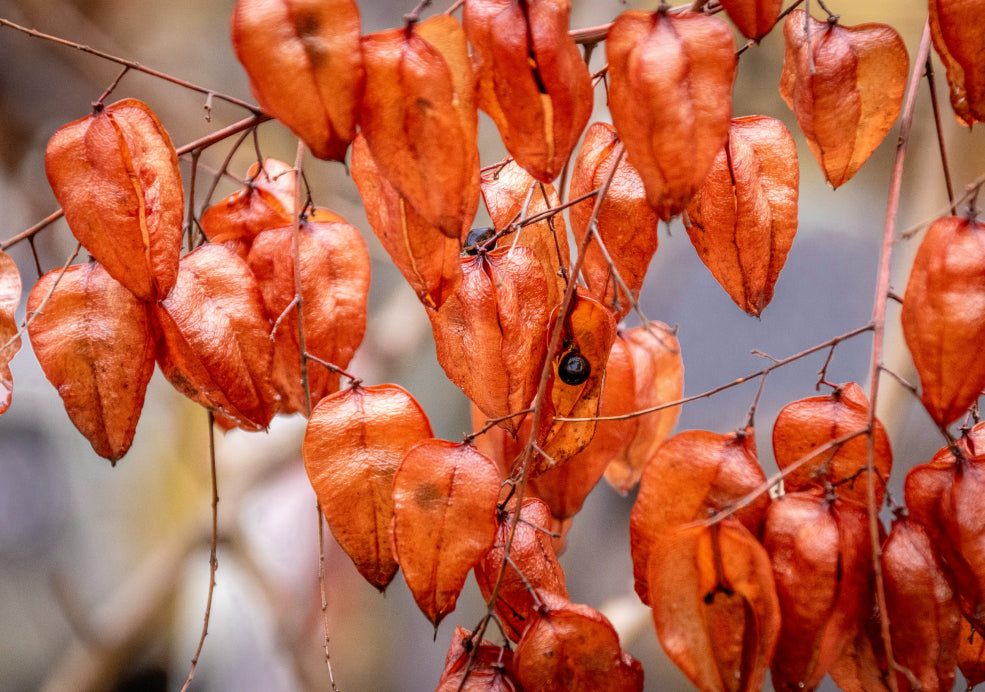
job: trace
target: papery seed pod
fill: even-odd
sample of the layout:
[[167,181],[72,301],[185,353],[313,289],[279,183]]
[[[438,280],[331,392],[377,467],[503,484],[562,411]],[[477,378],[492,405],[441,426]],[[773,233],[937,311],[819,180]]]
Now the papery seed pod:
[[432,437],[430,424],[424,411],[408,392],[396,385],[353,386],[323,398],[315,408],[308,422],[302,446],[305,469],[332,534],[366,580],[382,592],[393,578],[398,566],[391,547],[390,526],[393,515],[393,476],[408,451],[419,442]]
[[920,687],[911,687],[910,678],[897,672],[897,683],[900,690],[920,689],[924,692],[945,692],[953,689],[959,633],[963,619],[951,589],[935,558],[930,539],[920,523],[908,518],[902,518],[895,521],[881,553],[887,612],[893,625],[890,631],[894,659],[916,677]]
[[153,306],[152,315],[157,325],[158,334],[157,361],[162,372],[175,388],[193,400],[246,429],[265,429],[275,412],[276,393],[270,380],[273,347],[269,337],[270,323],[267,318],[257,281],[245,261],[223,245],[206,244],[182,258],[175,287],[166,298]]
[[[516,219],[525,208],[527,217],[532,217],[551,208],[561,207],[561,201],[553,185],[538,182],[514,161],[496,169],[483,174],[480,179],[481,192],[495,229],[502,230]],[[570,254],[566,227],[562,214],[555,214],[547,219],[525,226],[514,235],[508,237],[502,242],[532,248],[540,261],[549,286],[548,303],[553,306],[560,303],[566,287],[565,271],[570,265]]]
[[14,314],[19,304],[21,292],[21,278],[15,263],[6,253],[0,250],[0,416],[8,409],[12,398],[12,375],[9,368],[9,362],[20,348],[21,343]]
[[[458,288],[437,311],[429,311],[438,360],[448,377],[490,418],[497,418],[524,410],[534,396],[547,344],[543,335],[547,332],[550,307],[547,303],[548,287],[536,255],[528,248],[504,248],[461,259],[463,278]],[[520,419],[516,417],[502,421],[501,425],[512,434],[516,432]]]
[[746,38],[757,41],[764,37],[772,28],[778,19],[782,9],[782,0],[720,0],[720,4],[734,24]]
[[63,126],[49,140],[45,156],[45,167],[49,182],[73,234],[110,275],[145,302],[163,299],[175,285],[184,217],[184,198],[177,156],[168,134],[148,106],[134,99],[126,99],[108,106],[98,106],[92,115]]
[[496,124],[506,148],[516,161],[536,179],[548,184],[559,174],[568,160],[592,112],[593,88],[587,66],[568,30],[571,3],[567,0],[470,0],[465,3],[463,20],[476,67],[478,105]]
[[[790,403],[778,413],[773,432],[773,449],[778,467],[782,470],[799,463],[799,467],[784,474],[784,485],[787,490],[797,491],[836,485],[839,498],[865,506],[868,498],[866,471],[869,445],[867,436],[862,434],[822,453],[814,454],[814,450],[843,437],[865,430],[869,423],[870,407],[863,391],[856,383],[848,383],[837,388],[828,396],[811,397]],[[892,467],[892,454],[888,436],[882,423],[877,418],[873,425],[873,465],[877,477],[873,479],[876,507],[881,506]]]
[[656,633],[664,651],[698,689],[707,692],[751,692],[762,688],[780,630],[780,611],[769,558],[765,550],[739,521],[728,517],[719,524],[675,529],[656,542],[647,569]]
[[731,30],[725,21],[708,15],[687,13],[675,14],[629,10],[620,15],[609,30],[606,42],[610,81],[609,104],[613,123],[629,159],[643,181],[649,203],[665,222],[680,212],[702,183],[714,159],[726,141],[732,110],[731,92],[736,68],[735,46]]
[[897,32],[889,25],[872,23],[853,26],[839,26],[835,19],[825,22],[817,21],[801,10],[794,10],[787,18],[784,25],[785,50],[783,71],[780,80],[780,94],[793,112],[804,135],[828,182],[837,189],[854,175],[889,132],[900,112],[909,68],[909,60],[905,45]]
[[774,287],[796,234],[799,173],[795,144],[785,126],[778,120],[763,115],[732,119],[728,142],[718,154],[704,183],[688,205],[685,223],[690,239],[702,261],[738,306],[750,315],[759,316],[773,296]]
[[[630,517],[631,552],[634,570],[635,590],[645,604],[651,603],[647,574],[650,559],[660,538],[685,524],[706,519],[711,513],[719,511],[763,485],[765,476],[757,460],[753,428],[729,434],[719,434],[707,431],[691,430],[679,433],[665,442],[643,472],[639,492]],[[753,536],[760,535],[769,504],[769,497],[763,494],[747,506],[737,511],[734,516],[744,524]]]
[[394,475],[393,486],[394,516],[392,531],[394,553],[417,604],[435,627],[453,609],[469,572],[493,545],[497,528],[496,505],[500,484],[499,474],[494,463],[470,445],[433,439],[420,442],[410,449]]
[[980,0],[929,0],[929,20],[934,47],[944,64],[950,89],[950,100],[958,120],[970,128],[975,122],[985,122],[985,65],[981,37],[985,31],[985,3]]
[[459,260],[460,250],[459,239],[447,236],[424,220],[379,172],[364,137],[360,134],[353,142],[351,171],[373,231],[397,268],[413,289],[422,304],[431,309],[438,309],[459,284],[462,274]]
[[[370,277],[369,253],[359,231],[331,212],[317,211],[300,223],[298,249],[301,272],[302,305],[307,353],[343,369],[348,366],[364,335]],[[271,378],[282,398],[281,409],[285,412],[307,412],[301,373],[297,312],[293,305],[296,294],[293,227],[266,230],[255,238],[248,257],[249,265],[258,282],[268,319],[277,324]],[[308,366],[309,389],[312,407],[325,395],[338,390],[340,375],[311,360]]]
[[643,669],[621,649],[617,633],[607,618],[600,612],[586,605],[573,603],[550,592],[538,592],[538,598],[543,604],[543,608],[520,640],[514,653],[514,669],[517,678],[527,690],[537,690],[545,692],[563,692],[595,690],[609,692],[630,692],[643,689]]
[[866,513],[863,507],[826,498],[821,493],[795,492],[786,494],[771,504],[764,529],[763,544],[770,555],[781,611],[782,628],[770,672],[776,690],[814,690],[854,636],[868,589],[869,579],[859,577],[871,573],[871,554]]
[[155,340],[146,306],[94,261],[46,273],[30,291],[27,309],[36,315],[28,326],[32,347],[45,375],[57,390],[74,425],[89,441],[95,452],[115,464],[130,448],[143,405],[146,388],[153,372],[155,359]]
[[360,119],[360,127],[380,173],[428,223],[452,238],[463,238],[473,219],[478,205],[479,155],[476,141],[478,118],[474,100],[474,81],[464,32],[456,19],[449,15],[438,15],[407,29],[401,28],[367,34],[362,40],[367,79]]
[[[636,327],[620,333],[616,340],[625,342],[633,361],[636,410],[642,410],[681,399],[683,395],[683,362],[679,343],[672,329],[662,322],[652,321],[647,325]],[[610,463],[605,472],[606,481],[620,493],[627,494],[639,481],[646,467],[657,450],[670,435],[679,417],[680,407],[674,406],[640,416],[633,438]]]
[[[514,641],[518,640],[535,615],[536,605],[531,589],[549,591],[563,598],[568,599],[564,572],[558,560],[549,533],[551,511],[543,501],[528,496],[524,500],[511,547],[508,565],[499,586],[496,610],[506,628],[507,635]],[[503,560],[505,543],[515,518],[515,511],[501,514],[495,544],[475,567],[475,577],[484,599],[489,599]]]
[[980,357],[981,344],[985,338],[985,312],[978,308],[985,296],[985,224],[969,218],[945,217],[934,222],[928,230],[915,256],[903,302],[901,320],[905,339],[921,381],[921,399],[928,412],[938,425],[945,426],[960,418],[976,400],[985,386],[985,360]]
[[957,664],[968,685],[969,690],[985,681],[985,637],[973,627],[967,618],[962,618],[957,657]]
[[[518,692],[520,688],[512,673],[512,662],[513,654],[510,649],[497,646],[484,639],[476,645],[473,638],[473,634],[458,626],[452,637],[436,692]],[[467,669],[469,675],[463,683],[462,679]]]
[[[624,155],[620,160],[598,212],[596,223],[597,237],[605,247],[617,272],[630,291],[633,300],[637,299],[651,259],[658,246],[657,227],[659,218],[648,202],[642,179]],[[574,165],[569,192],[569,199],[575,199],[598,188],[607,177],[618,156],[618,138],[614,128],[606,123],[599,122],[589,126]],[[621,319],[632,309],[632,303],[623,290],[617,290],[616,281],[598,241],[588,245],[582,270],[588,287],[599,301],[613,308],[617,320]],[[580,245],[588,231],[588,225],[596,200],[591,197],[571,207],[569,213],[574,236]]]
[[248,75],[252,92],[263,109],[282,122],[309,147],[315,157],[343,161],[349,144],[355,135],[364,82],[364,72],[360,47],[360,18],[357,4],[352,0],[237,0],[231,20],[231,40],[238,59]]

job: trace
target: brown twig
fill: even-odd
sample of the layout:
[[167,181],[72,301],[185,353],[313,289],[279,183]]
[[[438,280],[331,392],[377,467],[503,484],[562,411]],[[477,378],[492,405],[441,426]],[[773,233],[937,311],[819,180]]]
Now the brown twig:
[[925,76],[927,80],[933,113],[938,145],[948,198],[952,215],[956,215],[957,211],[951,175],[946,151],[938,98],[937,97],[932,57],[928,54],[925,63]]
[[324,516],[319,503],[316,502],[316,509],[318,516],[318,579],[321,602],[321,609],[324,638],[323,643],[325,659],[331,686],[333,691],[338,692],[338,688],[335,681],[330,656],[330,644],[328,616],[328,607],[325,583],[325,577],[324,524]]

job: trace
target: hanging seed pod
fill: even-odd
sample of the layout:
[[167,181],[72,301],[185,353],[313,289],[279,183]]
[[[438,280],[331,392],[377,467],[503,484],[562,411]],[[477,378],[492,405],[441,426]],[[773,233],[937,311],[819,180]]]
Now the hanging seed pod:
[[465,4],[463,20],[476,67],[478,105],[494,121],[511,156],[536,179],[546,183],[552,182],[566,164],[591,114],[593,103],[593,87],[586,63],[568,32],[571,3],[567,0],[470,0]]
[[745,37],[758,42],[772,29],[778,19],[782,9],[782,0],[720,0],[720,4],[734,24]]
[[801,10],[794,10],[784,23],[785,56],[780,82],[780,94],[793,112],[812,152],[823,170],[826,179],[835,189],[845,183],[854,175],[889,132],[900,112],[909,68],[909,59],[904,42],[893,28],[883,24],[838,25],[835,18],[826,22],[817,21]]
[[970,128],[976,122],[985,122],[985,61],[983,61],[981,36],[985,33],[985,4],[980,0],[967,0],[960,2],[941,0],[929,0],[929,20],[934,47],[944,64],[949,85],[951,103],[958,120]]
[[[94,261],[46,273],[29,293],[27,309],[36,316],[27,326],[32,347],[45,375],[57,390],[74,425],[89,441],[95,452],[113,463],[124,456],[131,445],[144,400],[145,391],[154,369],[155,340],[146,306]],[[41,310],[41,303],[50,293],[50,297]]]
[[175,284],[183,226],[184,198],[177,156],[168,134],[148,106],[132,98],[107,106],[98,106],[92,115],[65,125],[56,132],[48,143],[45,156],[47,177],[73,235],[111,276],[145,302],[165,298]]
[[763,116],[750,116],[732,120],[729,137],[724,149],[719,152],[704,183],[688,205],[685,223],[690,239],[702,261],[738,306],[750,315],[759,316],[773,296],[774,287],[796,234],[799,172],[795,143],[781,121]]
[[392,384],[365,387],[354,384],[348,388],[325,397],[313,411],[305,432],[302,449],[307,474],[332,534],[366,580],[382,592],[393,578],[398,566],[391,547],[390,526],[393,515],[393,476],[407,452],[417,443],[433,436],[430,424],[423,409],[404,389]]
[[687,202],[702,184],[714,159],[726,141],[732,110],[731,92],[736,69],[735,47],[731,30],[725,21],[708,15],[688,13],[670,14],[663,9],[653,13],[630,9],[620,15],[609,30],[606,42],[610,81],[609,104],[613,123],[629,159],[642,179],[649,203],[665,222],[683,210]]
[[11,402],[13,385],[9,362],[19,350],[21,343],[14,314],[20,300],[21,290],[21,279],[15,263],[6,253],[0,250],[0,416],[8,409]]
[[[472,633],[458,626],[454,633],[446,655],[445,664],[435,692],[517,692],[521,689],[512,672],[512,662],[513,654],[510,649],[497,646],[484,639],[476,646]],[[468,677],[462,682],[467,670]]]
[[360,47],[360,18],[357,4],[352,0],[238,0],[233,11],[231,23],[231,40],[238,59],[248,75],[252,92],[263,109],[279,120],[304,142],[316,157],[341,161],[355,134],[364,81],[364,72]]
[[985,385],[985,361],[980,356],[981,343],[985,337],[985,312],[977,308],[985,298],[985,225],[971,218],[946,217],[936,221],[928,230],[916,254],[904,298],[901,316],[903,333],[921,381],[921,398],[928,412],[938,425],[945,426],[960,418],[977,399]]

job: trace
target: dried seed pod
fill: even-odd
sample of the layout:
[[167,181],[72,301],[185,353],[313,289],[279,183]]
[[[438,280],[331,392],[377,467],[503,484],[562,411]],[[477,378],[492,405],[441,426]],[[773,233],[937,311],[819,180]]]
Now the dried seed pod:
[[985,637],[978,631],[974,627],[967,618],[962,618],[957,657],[957,664],[962,674],[965,678],[969,689],[973,688],[985,681]]
[[392,526],[393,549],[406,581],[418,605],[435,627],[453,609],[469,572],[493,545],[497,528],[496,505],[500,487],[500,477],[494,462],[469,445],[432,439],[420,442],[410,449],[394,475],[393,484],[394,519]]
[[[864,430],[868,425],[870,413],[869,403],[862,389],[854,382],[836,388],[830,395],[807,398],[788,404],[778,414],[773,431],[773,447],[777,465],[781,470],[800,462],[817,448],[851,434]],[[835,485],[840,499],[867,506],[867,460],[869,444],[867,435],[860,435],[839,446],[814,456],[783,477],[786,490],[798,491]],[[876,506],[881,506],[885,492],[885,485],[892,468],[892,454],[888,436],[882,423],[876,418],[873,431],[874,443],[873,466],[878,477],[874,478]]]
[[365,387],[354,384],[349,388],[324,397],[315,408],[308,422],[302,446],[305,468],[333,536],[367,581],[382,592],[390,582],[399,568],[391,547],[390,526],[393,515],[393,476],[407,452],[418,442],[432,437],[432,431],[425,412],[409,393],[397,385],[389,384]]
[[48,143],[45,156],[45,166],[49,182],[73,234],[110,275],[143,301],[162,300],[175,285],[183,226],[184,198],[177,156],[168,134],[148,106],[134,99],[126,99],[105,107],[98,106],[92,115],[65,125],[56,132]]
[[[446,655],[445,664],[435,692],[518,692],[520,688],[512,673],[512,650],[495,645],[484,639],[476,645],[472,633],[458,626],[454,633]],[[467,668],[468,672],[467,680],[461,682]]]
[[[129,450],[142,408],[146,388],[153,372],[155,357],[155,340],[146,306],[94,261],[45,274],[29,293],[27,310],[36,314],[28,327],[32,347],[47,378],[55,386],[74,425],[89,441],[95,452],[114,463]],[[41,304],[50,293],[41,311]]]
[[[637,299],[651,259],[658,246],[657,227],[659,218],[648,202],[642,179],[624,155],[620,160],[598,212],[596,223],[597,236],[605,247],[617,272],[631,292],[633,301]],[[614,128],[606,123],[597,122],[588,128],[574,165],[569,192],[569,199],[575,199],[599,187],[608,175],[616,159],[618,138]],[[593,295],[603,304],[612,306],[618,321],[630,311],[633,302],[617,286],[604,254],[597,242],[588,245],[582,270],[587,284]],[[595,202],[594,196],[572,206],[569,211],[573,233],[579,244],[583,242]]]
[[609,104],[613,123],[629,159],[640,175],[650,204],[665,222],[683,210],[687,202],[701,185],[714,159],[726,141],[732,110],[731,92],[736,69],[735,47],[732,32],[727,23],[713,16],[689,13],[675,14],[629,10],[620,15],[609,30],[606,42],[610,81]]
[[14,314],[20,300],[21,290],[21,278],[15,263],[6,253],[0,250],[0,416],[8,409],[11,402],[13,385],[9,362],[19,350],[21,342]]
[[463,20],[476,64],[478,106],[494,120],[507,150],[521,166],[540,182],[549,183],[559,174],[568,160],[591,114],[593,103],[593,88],[587,66],[569,33],[570,2],[566,0],[470,0],[465,4]]
[[945,426],[960,418],[976,400],[985,386],[985,361],[980,356],[980,347],[985,335],[985,313],[977,307],[985,298],[985,283],[981,280],[985,269],[985,224],[969,218],[945,217],[934,222],[928,230],[916,254],[905,293],[901,315],[903,333],[921,381],[921,398],[928,412],[938,425]]
[[796,234],[799,173],[795,143],[785,127],[779,120],[763,116],[749,116],[732,120],[728,142],[718,154],[701,188],[688,204],[685,222],[689,236],[700,258],[737,305],[751,315],[759,316],[773,296],[774,287]]
[[263,109],[282,122],[309,147],[316,157],[342,161],[355,133],[364,82],[364,72],[360,47],[360,18],[357,4],[352,0],[238,0],[233,11],[231,23],[231,40],[238,59],[248,75],[252,92]]
[[779,17],[782,7],[782,0],[720,0],[720,4],[734,24],[745,37],[758,42],[772,29]]
[[951,104],[959,121],[970,127],[976,122],[985,122],[985,66],[981,38],[985,30],[985,4],[980,0],[951,1],[945,0],[929,0],[929,20],[934,47],[944,64],[950,89]]
[[[302,305],[307,353],[341,368],[346,368],[362,340],[365,331],[370,273],[369,253],[359,231],[331,212],[318,211],[300,223],[298,252],[300,261]],[[281,409],[285,412],[307,412],[301,374],[297,312],[293,307],[296,290],[293,255],[294,250],[293,227],[266,230],[255,238],[248,257],[249,265],[258,282],[268,320],[278,325],[275,335],[271,378],[282,398]],[[340,376],[312,360],[308,367],[309,388],[313,406],[325,395],[338,390]]]
[[479,158],[477,144],[478,117],[474,101],[474,78],[468,56],[465,34],[457,20],[449,15],[439,15],[417,24],[410,29],[400,28],[368,34],[362,40],[367,79],[360,119],[360,127],[380,173],[427,222],[451,238],[462,239],[470,226],[478,205]]
[[889,25],[872,23],[841,27],[835,20],[817,21],[801,10],[794,10],[784,23],[785,52],[780,84],[781,95],[794,114],[811,150],[830,184],[837,189],[854,175],[889,132],[900,112],[909,66],[909,60],[905,45],[897,32]]

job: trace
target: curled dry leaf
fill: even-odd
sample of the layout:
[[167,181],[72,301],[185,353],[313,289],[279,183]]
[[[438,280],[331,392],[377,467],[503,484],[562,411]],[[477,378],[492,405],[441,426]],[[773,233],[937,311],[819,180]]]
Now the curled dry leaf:
[[516,676],[525,689],[547,692],[643,692],[643,672],[639,664],[621,649],[617,633],[607,618],[600,612],[586,605],[573,603],[550,592],[536,592],[541,605],[538,615],[526,630],[520,640],[514,653],[514,668]]
[[13,385],[9,362],[20,348],[21,342],[15,317],[15,310],[19,304],[21,292],[21,278],[15,263],[6,253],[0,250],[0,416],[8,409],[11,402]]
[[[445,664],[435,692],[518,692],[521,688],[514,678],[512,671],[513,654],[511,650],[497,646],[484,639],[476,646],[471,632],[457,626],[445,658]],[[462,685],[462,679],[469,664],[470,656],[474,649],[475,654],[468,669],[468,677]]]
[[799,181],[799,171],[795,144],[785,126],[778,120],[764,116],[749,116],[732,120],[728,141],[715,159],[704,183],[687,207],[686,225],[689,236],[702,261],[738,306],[750,315],[759,316],[773,296],[774,287],[796,234]]
[[782,628],[770,672],[776,690],[814,690],[855,636],[869,588],[869,579],[859,577],[871,573],[871,551],[865,509],[856,505],[828,499],[816,492],[792,492],[771,503],[764,530],[763,544],[770,556],[781,610]]
[[[547,346],[545,337],[551,308],[547,303],[548,287],[536,254],[527,247],[504,248],[461,259],[463,278],[458,288],[437,311],[429,311],[436,347],[437,359],[448,377],[491,419],[522,411],[534,397]],[[513,435],[521,420],[515,417],[501,422],[502,426]]]
[[901,108],[909,66],[909,60],[905,45],[897,32],[889,25],[873,23],[842,27],[834,21],[822,22],[810,17],[802,10],[794,10],[784,23],[785,56],[780,82],[780,94],[793,112],[812,152],[830,184],[836,188],[848,181],[858,170],[882,141],[895,122]]
[[[362,340],[365,330],[370,273],[370,261],[368,251],[359,231],[331,212],[317,210],[314,214],[300,223],[298,251],[301,271],[302,309],[307,353],[343,369],[347,367]],[[256,278],[262,295],[267,318],[277,325],[274,340],[271,379],[281,397],[281,410],[285,412],[307,412],[301,373],[301,358],[295,297],[294,248],[293,227],[265,230],[254,239],[248,258],[249,266]],[[308,361],[308,379],[312,406],[325,395],[338,390],[340,376],[314,361]]]
[[221,416],[248,430],[264,429],[273,417],[276,395],[270,380],[272,345],[268,335],[270,328],[257,282],[245,261],[223,245],[206,244],[182,258],[175,287],[167,297],[153,306],[152,314],[158,326],[157,360],[163,374],[180,392]]
[[394,519],[392,526],[393,550],[408,585],[419,607],[435,627],[452,611],[469,572],[493,545],[497,528],[496,505],[500,487],[500,476],[494,462],[470,445],[432,439],[420,442],[410,449],[397,470],[393,482]]
[[[648,581],[648,566],[660,539],[685,524],[704,520],[765,484],[765,476],[757,460],[753,428],[728,434],[719,434],[698,429],[679,433],[665,442],[644,470],[638,495],[630,517],[631,551],[636,592],[645,604],[651,603]],[[734,517],[744,524],[753,536],[760,536],[770,500],[765,492],[747,506],[735,512]]]
[[[35,285],[28,296],[27,311],[36,313],[28,328],[32,348],[48,380],[55,386],[74,425],[89,441],[96,453],[114,463],[125,454],[131,445],[143,404],[146,388],[153,372],[155,357],[155,340],[146,306],[95,262],[68,267],[63,276],[61,269],[46,273]],[[41,309],[42,302],[50,293],[50,297]]]
[[[923,692],[945,692],[953,689],[959,636],[963,618],[954,599],[954,595],[936,560],[929,536],[920,524],[913,519],[902,518],[895,521],[881,553],[887,612],[893,625],[890,631],[894,659],[914,674]],[[908,677],[897,672],[898,689],[906,691],[912,690]]]
[[[481,193],[495,228],[500,231],[518,219],[525,209],[527,217],[532,217],[547,210],[560,207],[561,201],[553,185],[538,182],[513,160],[496,169],[483,174],[480,179]],[[502,244],[528,247],[534,251],[540,261],[549,286],[548,303],[552,306],[560,303],[566,287],[565,272],[570,263],[570,253],[565,223],[562,214],[556,214],[544,220],[518,229],[515,235],[504,238]]]
[[380,173],[362,134],[354,139],[351,163],[351,173],[364,205],[371,227],[396,267],[415,292],[421,303],[431,309],[439,308],[460,282],[462,273],[459,261],[460,249],[459,239],[447,236],[424,220]]
[[368,34],[362,40],[367,79],[359,125],[380,172],[404,197],[426,222],[452,238],[461,239],[471,224],[478,205],[479,158],[477,144],[478,117],[474,101],[474,77],[468,55],[464,31],[456,19],[449,15],[437,15],[408,29],[400,28]]
[[745,37],[758,42],[772,29],[779,17],[782,7],[782,0],[720,0],[720,4],[734,24]]
[[985,5],[979,0],[929,0],[929,20],[934,47],[944,64],[950,89],[951,104],[959,121],[970,127],[976,122],[985,122],[985,48],[980,40],[985,30]]
[[408,392],[396,385],[390,384],[363,387],[355,384],[349,388],[324,397],[312,413],[307,426],[302,446],[305,469],[332,534],[366,580],[382,592],[393,578],[398,567],[392,552],[389,530],[393,514],[393,476],[404,457],[413,445],[432,436],[430,424],[424,411]]
[[762,688],[780,630],[780,611],[769,558],[765,550],[740,522],[730,518],[711,526],[697,526],[673,530],[657,541],[647,568],[656,633],[664,651],[698,689],[707,692],[753,692]]
[[73,235],[111,276],[145,302],[163,299],[175,285],[183,226],[184,198],[177,156],[169,136],[148,106],[134,99],[126,99],[105,107],[97,106],[94,114],[61,127],[48,142],[45,159],[47,177]]
[[282,162],[269,158],[264,160],[263,167],[255,162],[249,169],[246,185],[203,212],[199,223],[210,242],[227,244],[245,259],[253,239],[260,231],[291,225],[294,208],[294,175],[289,174],[293,169]]
[[[806,463],[784,474],[785,489],[796,491],[833,484],[840,499],[866,506],[868,473],[866,473],[869,439],[863,434],[825,452],[811,456],[816,449],[835,440],[863,430],[868,426],[870,407],[863,391],[855,382],[837,387],[829,396],[811,397],[790,403],[781,410],[774,424],[773,435],[774,454],[779,469],[785,470],[810,456]],[[873,465],[878,477],[874,478],[876,507],[881,506],[892,465],[892,454],[888,436],[882,423],[876,418],[873,431],[874,443]]]
[[689,13],[675,14],[629,10],[620,15],[609,30],[606,42],[610,81],[609,103],[613,124],[626,149],[629,161],[637,170],[645,186],[648,202],[665,222],[680,212],[702,183],[714,159],[726,141],[732,110],[731,92],[736,69],[735,47],[732,32],[727,23],[713,16]]
[[[536,498],[524,498],[520,515],[521,520],[516,526],[508,562],[500,586],[495,608],[510,638],[517,642],[535,614],[536,604],[531,589],[550,592],[568,600],[564,571],[558,561],[550,534],[551,511],[544,502]],[[489,600],[504,558],[504,549],[515,515],[515,511],[501,513],[495,543],[475,567],[475,576],[483,598]]]
[[977,307],[985,300],[985,225],[976,220],[957,217],[944,217],[930,226],[916,254],[905,293],[901,315],[903,333],[921,381],[921,399],[930,415],[938,425],[945,426],[960,418],[976,400],[985,386],[985,360],[982,356],[982,346],[985,341],[985,313]]
[[505,146],[514,159],[535,178],[545,183],[552,182],[566,164],[591,114],[593,105],[593,87],[586,63],[568,31],[571,3],[567,0],[470,0],[465,4],[463,22],[471,45],[477,76],[478,105],[495,122]]
[[231,40],[238,59],[248,75],[252,92],[263,109],[278,119],[305,143],[316,157],[341,161],[355,133],[364,82],[364,73],[360,48],[360,18],[357,4],[352,0],[238,0],[234,8],[231,23]]
[[[624,317],[638,298],[650,261],[658,246],[657,227],[659,218],[648,202],[642,180],[626,157],[622,156],[612,177],[607,193],[600,206],[596,221],[596,237],[605,247],[616,271],[632,294],[632,301],[622,290],[618,290],[613,273],[597,241],[589,244],[581,271],[592,294],[602,303],[612,307],[618,321]],[[606,123],[596,122],[588,128],[574,165],[568,198],[575,199],[597,189],[607,177],[619,154],[616,130]],[[594,196],[572,206],[569,212],[573,233],[579,245],[583,242],[596,201]]]
[[[683,395],[683,362],[679,343],[673,331],[665,323],[654,321],[645,326],[639,326],[619,333],[616,343],[625,343],[633,362],[636,410],[641,410],[679,400]],[[627,494],[639,481],[647,465],[657,450],[670,435],[680,414],[680,406],[674,406],[640,416],[632,439],[617,454],[605,470],[605,477],[608,483],[620,493]]]

